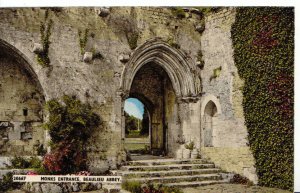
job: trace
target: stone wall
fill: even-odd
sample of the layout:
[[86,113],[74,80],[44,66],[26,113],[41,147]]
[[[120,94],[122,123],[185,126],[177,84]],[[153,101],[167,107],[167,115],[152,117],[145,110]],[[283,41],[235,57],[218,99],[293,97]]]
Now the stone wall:
[[234,148],[230,147],[203,147],[205,148],[201,148],[201,152],[204,158],[206,158],[209,160],[213,161],[217,167],[219,167],[223,170],[228,172],[232,172],[240,174],[246,177],[250,180],[256,184],[257,184],[258,180],[254,166],[255,162],[249,147],[238,147]]
[[[242,104],[242,89],[243,83],[237,74],[237,70],[234,64],[232,43],[231,38],[231,26],[235,20],[235,9],[229,8],[214,14],[208,15],[205,19],[205,28],[201,41],[201,48],[205,64],[203,70],[201,71],[204,95],[202,99],[201,106],[202,125],[201,127],[202,131],[205,130],[204,115],[206,106],[211,100],[216,106],[217,111],[212,118],[212,132],[211,137],[212,143],[211,147],[203,147],[201,150],[203,155],[209,158],[219,166],[227,171],[232,171],[244,175],[257,183],[255,171],[248,169],[254,166],[253,156],[247,145],[247,130],[244,124],[244,118]],[[201,139],[204,140],[204,131]]]
[[[178,136],[184,135],[187,141],[194,140],[199,149],[203,144],[203,118],[205,106],[211,99],[215,104],[218,112],[213,116],[212,146],[216,148],[247,148],[247,131],[244,125],[243,114],[241,102],[242,96],[241,90],[243,83],[238,76],[232,56],[233,52],[230,32],[231,26],[235,18],[235,10],[231,8],[223,9],[216,13],[212,13],[205,18],[205,30],[202,35],[194,28],[201,23],[201,15],[194,13],[186,12],[187,17],[182,19],[177,18],[172,12],[170,8],[127,7],[123,8],[114,7],[109,9],[109,15],[99,15],[100,8],[50,8],[48,18],[44,20],[46,9],[35,8],[19,9],[0,9],[0,29],[1,39],[0,44],[8,44],[27,62],[24,68],[29,69],[31,75],[35,77],[40,86],[45,99],[58,98],[64,95],[76,95],[80,100],[90,103],[94,110],[101,116],[101,125],[93,135],[88,150],[91,167],[104,169],[115,168],[120,160],[124,122],[122,115],[124,97],[129,94],[130,88],[120,91],[124,75],[129,83],[134,77],[127,77],[126,72],[145,65],[141,58],[159,63],[170,77],[174,91],[167,85],[166,97],[164,102],[172,104],[164,109],[168,126],[167,138],[170,151],[174,153],[179,146],[176,142]],[[47,23],[50,19],[54,21],[50,37],[49,57],[51,62],[49,67],[43,67],[37,62],[33,47],[34,42],[41,44],[40,23]],[[84,62],[81,51],[97,53],[100,57]],[[202,51],[205,64],[202,70],[196,66],[198,51]],[[86,47],[80,46],[79,39],[83,38],[85,30],[88,30]],[[160,51],[145,53],[140,48],[146,49],[150,47],[159,47]],[[219,159],[216,155],[211,155],[212,162]],[[241,172],[243,166],[236,170],[232,170],[229,165],[229,170]],[[215,69],[219,69],[218,74],[214,74]],[[247,156],[251,157],[251,153],[246,151]],[[133,39],[137,34],[137,42]],[[10,88],[8,83],[5,90]],[[79,31],[83,32],[79,37]],[[225,162],[219,162],[221,166]],[[140,64],[135,65],[132,61]]]
[[0,59],[0,149],[1,155],[38,155],[38,148],[43,148],[44,140],[44,130],[41,126],[43,119],[43,109],[44,97],[35,80],[26,69],[22,68],[20,61],[13,57],[13,53],[8,54],[1,50]]

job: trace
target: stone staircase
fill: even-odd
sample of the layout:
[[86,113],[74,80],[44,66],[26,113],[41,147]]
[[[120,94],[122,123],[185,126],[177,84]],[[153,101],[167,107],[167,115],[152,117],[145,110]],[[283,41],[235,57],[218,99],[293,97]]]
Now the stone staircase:
[[148,182],[155,184],[164,184],[165,186],[180,187],[192,187],[215,184],[222,183],[228,183],[229,181],[226,174],[222,173],[220,169],[215,167],[213,163],[206,161],[202,159],[154,159],[152,160],[145,160],[131,161],[127,162],[127,165],[121,167],[121,171],[119,171],[119,175],[123,175],[123,180],[132,181],[138,181],[143,183]]

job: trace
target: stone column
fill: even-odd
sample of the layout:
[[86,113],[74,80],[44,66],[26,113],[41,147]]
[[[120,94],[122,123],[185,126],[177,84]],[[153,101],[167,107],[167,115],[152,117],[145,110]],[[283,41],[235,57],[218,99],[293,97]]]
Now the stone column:
[[125,124],[124,107],[125,101],[128,96],[128,92],[124,92],[123,90],[118,90],[117,93],[117,95],[115,99],[115,129],[119,131],[121,142],[121,149],[124,149],[125,131]]
[[186,142],[194,141],[197,147],[200,146],[200,104],[199,97],[183,97],[178,99],[178,106],[179,110],[178,111],[179,119],[181,123],[181,127],[182,133],[184,136]]

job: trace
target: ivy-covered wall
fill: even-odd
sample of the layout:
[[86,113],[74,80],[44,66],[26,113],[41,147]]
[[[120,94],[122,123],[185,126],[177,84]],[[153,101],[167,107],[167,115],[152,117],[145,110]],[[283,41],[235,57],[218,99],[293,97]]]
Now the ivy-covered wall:
[[235,22],[232,28],[232,35],[234,50],[234,59],[240,76],[245,82],[243,89],[243,105],[245,116],[245,120],[249,135],[248,135],[250,147],[256,161],[256,167],[260,185],[293,190],[293,155],[294,151],[293,142],[294,130],[293,126],[294,84],[294,8],[264,7],[266,8],[238,8]]

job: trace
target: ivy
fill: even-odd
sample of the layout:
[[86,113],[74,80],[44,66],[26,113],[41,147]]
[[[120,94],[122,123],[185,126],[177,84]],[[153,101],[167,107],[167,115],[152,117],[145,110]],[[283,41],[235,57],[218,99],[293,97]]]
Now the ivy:
[[50,63],[50,60],[48,55],[49,51],[50,42],[51,30],[53,24],[53,20],[49,19],[51,20],[48,21],[49,10],[47,9],[45,12],[44,22],[41,22],[40,27],[40,32],[41,40],[43,48],[43,51],[39,53],[37,53],[37,60],[40,65],[44,67],[48,67]]
[[81,30],[78,30],[79,42],[80,47],[81,55],[84,55],[85,51],[85,48],[87,43],[89,31],[89,29],[85,29],[85,30],[83,35]]
[[62,98],[63,104],[54,98],[46,103],[46,107],[50,114],[49,121],[45,124],[45,128],[48,130],[51,137],[51,153],[45,155],[43,162],[44,167],[51,173],[58,173],[63,174],[81,171],[87,169],[86,144],[92,133],[94,128],[96,128],[99,124],[99,118],[92,110],[91,106],[87,104],[84,104],[73,96],[68,96],[66,95]]
[[204,63],[205,64],[203,59],[203,55],[201,49],[200,49],[197,54],[197,66],[201,69],[205,68],[204,67]]
[[293,188],[293,159],[294,149],[293,145],[294,137],[293,119],[294,93],[294,8],[273,8],[238,8],[235,22],[232,28],[232,35],[234,50],[234,58],[240,77],[244,79],[245,83],[243,90],[243,107],[245,115],[245,123],[247,127],[249,143],[256,162],[256,167],[260,185],[292,190]]
[[180,45],[176,42],[174,38],[170,37],[169,39],[168,37],[167,43],[172,47],[176,49],[180,49]]
[[126,34],[126,35],[130,49],[133,50],[137,47],[137,43],[139,36],[138,32],[132,32],[134,33]]
[[214,69],[213,72],[213,73],[210,77],[210,81],[211,81],[216,78],[220,76],[220,73],[222,69],[221,65],[220,67]]
[[180,7],[174,7],[176,8],[172,8],[172,14],[178,18],[178,19],[182,19],[186,17],[186,14],[184,10]]

